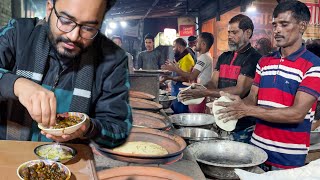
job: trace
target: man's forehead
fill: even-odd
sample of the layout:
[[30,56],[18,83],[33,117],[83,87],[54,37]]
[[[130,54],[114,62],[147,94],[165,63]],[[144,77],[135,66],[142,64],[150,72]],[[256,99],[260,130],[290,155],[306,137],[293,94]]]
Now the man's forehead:
[[235,23],[228,24],[228,30],[239,30],[239,23],[237,22]]
[[294,17],[293,16],[293,12],[291,11],[285,11],[287,12],[279,13],[277,17],[273,18],[273,22],[281,22],[285,21],[290,22],[296,21]]

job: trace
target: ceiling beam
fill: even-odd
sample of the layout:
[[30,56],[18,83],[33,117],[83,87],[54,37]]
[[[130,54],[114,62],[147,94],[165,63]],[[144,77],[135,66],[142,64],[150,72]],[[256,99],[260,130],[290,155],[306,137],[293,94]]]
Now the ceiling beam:
[[145,15],[142,20],[143,20],[147,17],[154,7],[158,4],[159,0],[155,0],[151,7],[150,7]]

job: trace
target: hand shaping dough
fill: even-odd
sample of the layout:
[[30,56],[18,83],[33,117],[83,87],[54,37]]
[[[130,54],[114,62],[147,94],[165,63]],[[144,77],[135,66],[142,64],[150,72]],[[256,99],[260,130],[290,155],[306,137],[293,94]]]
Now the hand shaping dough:
[[220,98],[214,101],[212,111],[215,117],[215,121],[217,125],[218,126],[222,129],[226,131],[233,131],[235,128],[238,120],[237,119],[231,120],[227,121],[229,122],[224,123],[223,120],[224,119],[220,120],[217,118],[222,114],[218,115],[217,116],[216,112],[224,108],[226,107],[224,107],[215,105],[216,102],[231,102],[233,101],[229,98],[225,96],[221,96]]

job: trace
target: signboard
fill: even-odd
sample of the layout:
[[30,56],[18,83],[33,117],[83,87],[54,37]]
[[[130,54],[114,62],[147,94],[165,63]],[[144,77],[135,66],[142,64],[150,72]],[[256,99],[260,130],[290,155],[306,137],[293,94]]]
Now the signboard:
[[307,5],[309,9],[311,14],[311,18],[309,24],[309,25],[304,35],[304,39],[316,39],[320,38],[320,4],[319,0],[301,0],[301,2],[303,2]]
[[182,36],[191,36],[195,35],[195,26],[193,25],[180,25],[180,29],[179,27],[180,30],[179,35]]

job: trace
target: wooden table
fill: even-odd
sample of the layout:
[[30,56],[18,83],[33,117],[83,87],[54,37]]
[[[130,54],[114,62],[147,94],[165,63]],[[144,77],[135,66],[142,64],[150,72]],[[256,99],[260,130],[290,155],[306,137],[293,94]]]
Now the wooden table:
[[[12,180],[19,179],[16,173],[16,171],[19,165],[25,162],[38,159],[38,157],[34,154],[34,150],[36,146],[43,144],[47,144],[42,142],[18,141],[0,140],[0,180]],[[85,145],[77,144],[73,144],[69,145],[75,148],[78,153],[76,157],[70,161],[65,164],[70,170],[72,174],[71,180],[85,180],[98,179],[96,174],[93,157],[92,151],[90,147]]]

